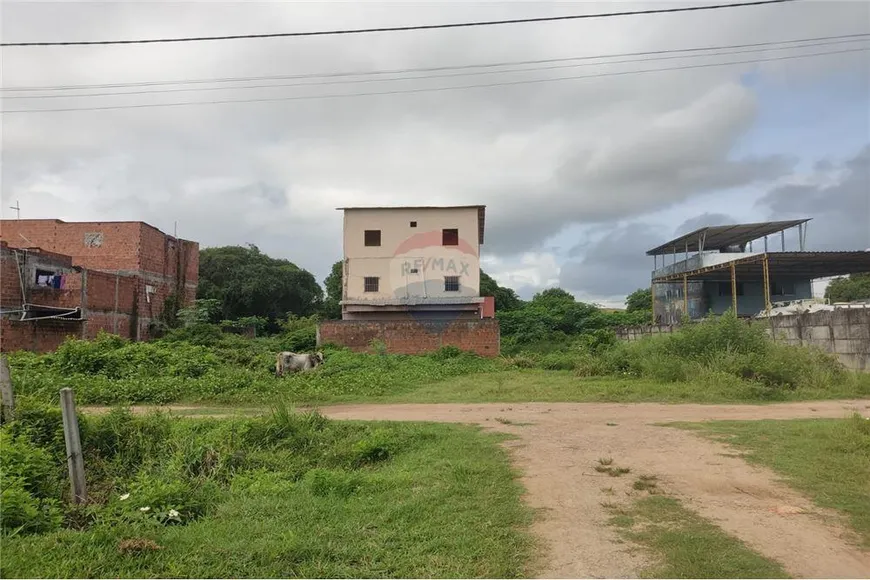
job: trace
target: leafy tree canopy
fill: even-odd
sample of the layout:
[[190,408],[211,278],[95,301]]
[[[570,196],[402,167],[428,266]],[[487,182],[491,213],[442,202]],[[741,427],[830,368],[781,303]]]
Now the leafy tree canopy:
[[641,288],[628,295],[625,303],[627,312],[648,311],[652,311],[652,296],[650,288]]
[[324,281],[324,285],[326,292],[326,297],[324,302],[322,315],[326,319],[339,319],[341,316],[341,308],[340,301],[342,296],[343,278],[343,265],[341,259],[333,264],[331,271]]
[[521,307],[523,303],[514,290],[510,288],[500,286],[494,279],[481,270],[480,273],[480,296],[491,296],[495,298],[495,307],[497,311],[505,311],[514,310]]
[[259,316],[272,321],[285,318],[288,313],[304,316],[314,313],[322,306],[323,292],[312,274],[287,260],[272,258],[261,252],[254,244],[247,247],[229,246],[203,249],[200,254],[198,298],[217,300],[220,305],[220,316],[225,319],[236,319],[249,316]]
[[824,296],[832,302],[847,302],[861,300],[870,299],[870,273],[863,273],[861,274],[854,274],[848,277],[837,278],[831,281],[827,287]]

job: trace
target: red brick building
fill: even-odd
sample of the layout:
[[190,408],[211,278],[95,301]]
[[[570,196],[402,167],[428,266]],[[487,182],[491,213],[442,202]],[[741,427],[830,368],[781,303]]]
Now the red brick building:
[[153,324],[163,313],[168,298],[172,297],[168,307],[174,308],[190,304],[195,299],[198,277],[199,245],[195,242],[172,237],[143,222],[68,222],[50,220],[1,220],[0,228],[0,351],[23,350],[42,352],[53,350],[68,336],[92,338],[102,329],[137,341],[153,336]]

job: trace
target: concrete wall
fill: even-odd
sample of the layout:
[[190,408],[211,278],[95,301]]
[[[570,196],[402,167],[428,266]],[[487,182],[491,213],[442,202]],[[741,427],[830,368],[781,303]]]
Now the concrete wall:
[[870,371],[870,308],[848,309],[844,308],[831,311],[823,311],[792,315],[775,316],[765,320],[759,320],[755,323],[765,324],[768,333],[776,340],[795,345],[811,345],[833,354],[847,367],[854,370]]
[[[773,340],[796,346],[813,346],[835,355],[842,364],[851,370],[870,371],[870,309],[843,309],[776,316],[765,319],[755,319],[748,323],[762,325]],[[646,326],[623,327],[616,330],[617,337],[622,340],[636,340],[653,335],[670,333],[678,329],[678,325],[650,325]]]
[[317,345],[331,343],[349,348],[357,352],[370,351],[372,340],[380,340],[385,343],[387,352],[399,354],[422,354],[434,351],[444,346],[450,345],[488,357],[497,357],[500,351],[500,335],[498,321],[494,319],[478,319],[466,321],[376,321],[326,321],[319,324],[317,332]]
[[[433,297],[479,296],[480,279],[478,213],[476,208],[411,208],[407,209],[362,209],[344,210],[344,300],[385,300],[410,296]],[[442,231],[445,227],[459,230],[459,246],[442,246]],[[365,246],[365,230],[381,230],[381,246]],[[444,276],[460,276],[460,291],[444,291]],[[379,277],[379,292],[365,292],[364,277]],[[417,222],[413,228],[410,222]]]

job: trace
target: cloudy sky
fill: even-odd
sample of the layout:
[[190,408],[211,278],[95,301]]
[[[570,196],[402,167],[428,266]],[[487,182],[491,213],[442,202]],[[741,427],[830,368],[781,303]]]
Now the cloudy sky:
[[[652,262],[643,252],[677,234],[707,224],[812,216],[807,243],[814,249],[870,249],[870,50],[870,40],[796,48],[774,45],[730,54],[668,53],[646,63],[641,56],[506,67],[429,72],[389,75],[92,88],[22,92],[12,88],[324,74],[569,58],[745,44],[870,33],[870,2],[808,1],[724,10],[471,28],[340,36],[121,46],[7,47],[2,49],[2,215],[18,199],[22,217],[79,220],[142,220],[206,246],[253,243],[271,255],[288,258],[323,279],[341,252],[341,205],[487,204],[487,235],[482,257],[484,270],[527,297],[541,288],[559,285],[583,299],[611,305],[648,281]],[[0,5],[2,41],[82,40],[260,33],[486,20],[686,6],[692,3],[651,0],[644,2],[308,3],[282,2],[6,2]],[[284,97],[284,101],[55,112],[19,111]],[[329,98],[322,96],[550,79],[581,78],[465,89]],[[760,61],[785,56],[833,51],[833,55]],[[695,65],[754,60],[724,67]]]

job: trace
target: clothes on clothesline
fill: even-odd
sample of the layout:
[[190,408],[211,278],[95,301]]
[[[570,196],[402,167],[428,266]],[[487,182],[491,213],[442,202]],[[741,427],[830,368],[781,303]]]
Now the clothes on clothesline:
[[42,286],[49,287],[57,289],[63,289],[65,286],[65,282],[66,276],[61,274],[59,275],[39,275],[37,278],[37,285]]

